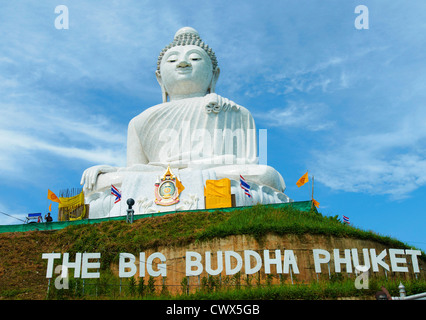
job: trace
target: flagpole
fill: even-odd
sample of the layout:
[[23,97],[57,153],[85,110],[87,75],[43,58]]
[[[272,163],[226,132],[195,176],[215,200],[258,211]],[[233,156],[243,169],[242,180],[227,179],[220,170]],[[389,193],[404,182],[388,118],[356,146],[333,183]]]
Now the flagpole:
[[108,220],[110,220],[110,215],[112,208],[112,198],[114,197],[111,197],[111,191],[112,191],[110,186],[110,209],[108,215]]
[[312,174],[312,196],[311,205],[311,209],[313,209],[314,192],[314,177]]

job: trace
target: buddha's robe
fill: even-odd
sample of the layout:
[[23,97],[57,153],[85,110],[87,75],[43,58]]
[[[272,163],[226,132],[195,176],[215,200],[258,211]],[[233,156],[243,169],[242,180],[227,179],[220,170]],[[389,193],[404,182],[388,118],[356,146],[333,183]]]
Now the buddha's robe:
[[216,104],[216,108],[209,108],[208,105],[212,95],[207,95],[203,97],[190,98],[163,103],[149,108],[131,120],[128,130],[127,153],[127,166],[130,167],[136,164],[144,164],[165,166],[169,165],[176,168],[183,168],[195,166],[202,168],[207,168],[219,165],[258,164],[257,152],[256,131],[254,120],[249,111],[243,107],[235,105],[231,108],[223,109]]
[[205,169],[214,168],[218,178],[226,177],[239,181],[240,174],[250,181],[267,185],[281,192],[285,189],[284,181],[279,173],[273,168],[258,164],[256,129],[253,117],[246,108],[234,104],[223,107],[215,101],[218,96],[214,94],[209,94],[203,97],[188,98],[164,103],[149,108],[131,120],[128,130],[127,153],[127,170],[149,170],[154,166],[167,167],[169,164],[172,168]]

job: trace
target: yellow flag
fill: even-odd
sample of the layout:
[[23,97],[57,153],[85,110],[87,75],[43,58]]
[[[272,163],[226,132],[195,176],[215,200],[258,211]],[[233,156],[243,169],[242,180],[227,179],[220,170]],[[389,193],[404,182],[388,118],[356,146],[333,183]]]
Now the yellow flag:
[[49,212],[53,211],[51,209],[52,204],[50,202],[49,208]]
[[308,174],[308,172],[306,172],[296,183],[297,186],[300,187],[302,186],[309,181]]
[[312,199],[314,205],[318,208],[319,208],[320,203],[314,199]]
[[61,201],[59,199],[52,191],[48,189],[48,194],[47,198],[52,201],[59,203],[61,203]]
[[178,190],[178,196],[185,188],[181,182],[177,177],[176,179],[176,186]]

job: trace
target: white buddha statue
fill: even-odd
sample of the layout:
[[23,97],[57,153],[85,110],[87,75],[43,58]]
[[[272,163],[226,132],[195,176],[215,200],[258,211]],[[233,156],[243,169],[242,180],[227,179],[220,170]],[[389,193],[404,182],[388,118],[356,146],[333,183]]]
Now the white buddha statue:
[[[215,93],[215,88],[220,72],[214,52],[201,40],[197,31],[189,27],[184,27],[176,33],[173,41],[159,55],[156,76],[162,91],[162,103],[149,108],[131,120],[128,127],[127,152],[127,166],[122,168],[100,165],[89,168],[84,172],[81,181],[87,201],[91,206],[90,217],[99,217],[111,214],[110,188],[112,184],[122,188],[123,196],[137,198],[146,213],[169,210],[200,209],[204,208],[202,195],[206,179],[230,178],[232,182],[233,193],[237,194],[237,205],[287,202],[291,200],[284,194],[285,184],[280,174],[272,167],[258,164],[256,127],[252,116],[247,109]],[[153,185],[164,172],[167,167],[171,168],[184,184],[186,195],[191,199],[172,208],[159,208],[149,199],[153,191]],[[250,184],[253,197],[248,201],[239,187],[240,175]],[[116,211],[113,215],[122,215],[126,208]],[[180,198],[185,199],[184,193]]]

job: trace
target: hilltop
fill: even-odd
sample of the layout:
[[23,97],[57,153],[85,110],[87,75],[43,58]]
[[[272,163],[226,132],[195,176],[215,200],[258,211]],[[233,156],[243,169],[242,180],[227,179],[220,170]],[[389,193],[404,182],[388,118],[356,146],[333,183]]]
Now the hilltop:
[[[119,252],[139,252],[159,247],[185,246],[192,243],[205,242],[218,238],[239,235],[246,235],[260,242],[268,235],[320,235],[329,237],[363,239],[372,241],[395,248],[410,248],[409,246],[393,238],[349,226],[341,222],[337,217],[327,217],[315,211],[301,211],[291,207],[277,208],[259,205],[241,210],[227,211],[183,212],[134,220],[133,224],[115,220],[91,224],[71,225],[61,230],[0,233],[0,299],[45,299],[47,290],[46,261],[41,259],[42,253],[53,252],[98,252],[102,254],[101,269],[108,269],[111,263],[117,263]],[[426,261],[424,252],[421,258]]]

